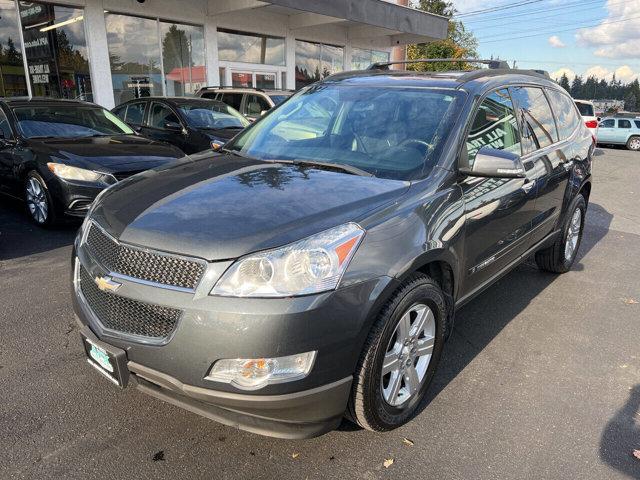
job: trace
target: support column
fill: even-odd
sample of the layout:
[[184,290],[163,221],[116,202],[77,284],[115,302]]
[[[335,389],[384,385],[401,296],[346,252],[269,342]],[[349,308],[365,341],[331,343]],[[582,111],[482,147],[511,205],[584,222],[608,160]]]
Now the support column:
[[204,30],[206,61],[206,67],[207,85],[212,86],[216,86],[221,85],[221,81],[219,73],[218,41],[217,32],[217,21],[215,17],[208,14],[205,19]]
[[285,40],[285,51],[286,73],[286,83],[287,81],[286,89],[296,89],[295,80],[295,37],[290,29],[287,33]]
[[86,4],[84,12],[84,17],[87,47],[88,46],[90,70],[94,102],[108,109],[115,107],[110,66],[103,0],[86,0]]
[[[390,60],[393,61],[402,61],[406,60],[406,46],[397,46],[393,47]],[[408,0],[396,0],[395,3],[402,6],[408,6]],[[403,69],[406,67],[403,65],[399,65],[391,65],[391,69]]]

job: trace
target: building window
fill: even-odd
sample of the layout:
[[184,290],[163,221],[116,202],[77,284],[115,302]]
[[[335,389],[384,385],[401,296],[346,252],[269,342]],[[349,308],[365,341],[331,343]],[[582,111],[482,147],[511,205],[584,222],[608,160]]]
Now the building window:
[[295,67],[296,89],[317,81],[329,75],[343,70],[343,65],[344,49],[340,47],[322,44],[296,40],[296,63]]
[[83,9],[20,0],[18,3],[22,25],[25,51],[31,85],[32,95],[72,99],[92,100],[92,93],[88,54],[85,37]]
[[20,40],[18,17],[14,1],[10,0],[0,0],[0,96],[24,96],[28,95],[27,86],[22,53],[22,46]]
[[134,98],[158,95],[178,95],[193,94],[205,83],[204,32],[202,27],[160,21],[156,19],[152,19],[107,13],[105,17],[115,105]]
[[362,70],[374,63],[381,62],[389,62],[389,52],[364,49],[353,48],[352,53],[351,68],[354,70]]
[[262,64],[281,66],[285,66],[285,43],[283,38],[269,36],[221,29],[218,32],[218,52],[219,60],[223,61]]

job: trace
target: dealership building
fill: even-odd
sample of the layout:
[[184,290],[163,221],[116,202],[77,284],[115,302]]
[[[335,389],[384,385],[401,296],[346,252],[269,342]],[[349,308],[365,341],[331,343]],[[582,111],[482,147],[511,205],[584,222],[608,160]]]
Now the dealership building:
[[375,61],[387,61],[393,47],[442,39],[447,35],[447,19],[382,0],[68,0],[53,3],[19,0],[0,0],[0,96],[28,95],[91,100],[109,108],[132,98],[153,95],[189,95],[206,85],[243,86],[295,89],[339,71],[363,68]]

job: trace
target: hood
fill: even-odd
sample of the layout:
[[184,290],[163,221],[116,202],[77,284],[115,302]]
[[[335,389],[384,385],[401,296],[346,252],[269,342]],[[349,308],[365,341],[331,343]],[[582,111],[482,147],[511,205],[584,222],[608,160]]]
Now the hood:
[[316,168],[257,161],[230,155],[214,156],[209,154],[179,161],[176,165],[142,173],[111,188],[94,208],[93,218],[115,237],[124,242],[150,248],[213,260],[232,259],[252,252],[284,245],[337,225],[359,219],[364,214],[393,201],[408,189],[409,182],[358,176]]
[[60,161],[77,167],[101,171],[108,173],[139,171],[155,167],[185,156],[180,150],[173,146],[134,135],[118,135],[69,139],[63,138],[31,139],[27,141],[29,147],[37,154],[43,155],[55,161]]

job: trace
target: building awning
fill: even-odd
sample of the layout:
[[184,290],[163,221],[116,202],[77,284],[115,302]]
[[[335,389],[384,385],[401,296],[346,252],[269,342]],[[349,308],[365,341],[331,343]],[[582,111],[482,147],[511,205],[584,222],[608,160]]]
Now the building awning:
[[262,11],[288,17],[288,28],[294,32],[306,32],[310,34],[315,30],[321,30],[329,26],[343,28],[353,45],[363,44],[384,47],[429,42],[446,38],[448,27],[448,18],[381,0],[219,0],[209,1],[209,15],[222,15],[227,13],[244,11],[246,15],[258,14]]

